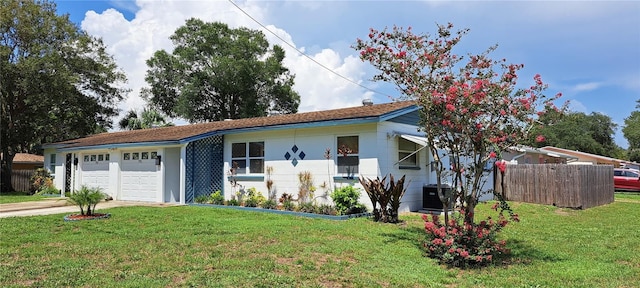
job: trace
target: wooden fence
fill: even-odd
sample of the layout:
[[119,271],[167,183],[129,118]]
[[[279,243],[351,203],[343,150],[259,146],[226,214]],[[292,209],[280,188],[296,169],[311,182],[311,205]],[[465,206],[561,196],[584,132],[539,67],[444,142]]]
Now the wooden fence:
[[[512,201],[542,204],[578,209],[585,209],[614,202],[613,165],[577,165],[555,164],[519,164],[517,165],[507,165],[507,169],[504,175],[504,195],[507,200]],[[502,193],[502,174],[497,172],[494,184],[496,193]]]
[[14,189],[14,190],[18,191],[29,192],[31,187],[31,183],[30,179],[35,173],[35,169],[24,170],[20,169],[22,170],[12,170],[12,175],[11,182]]

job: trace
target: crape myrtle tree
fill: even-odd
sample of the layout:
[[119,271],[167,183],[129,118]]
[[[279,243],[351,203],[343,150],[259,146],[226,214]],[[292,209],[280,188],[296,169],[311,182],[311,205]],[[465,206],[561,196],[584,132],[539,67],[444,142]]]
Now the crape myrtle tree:
[[163,50],[157,51],[147,62],[148,68],[145,79],[151,87],[143,89],[142,93],[150,105],[165,113],[170,117],[181,117],[193,123],[262,116],[272,113],[296,113],[301,97],[293,89],[294,77],[282,63],[286,54],[280,46],[270,46],[262,32],[245,28],[232,29],[225,24],[217,22],[207,23],[197,19],[189,19],[184,26],[178,28],[170,38],[175,46],[171,54]]
[[52,142],[81,137],[93,133],[106,131],[112,124],[112,117],[118,114],[117,103],[121,101],[128,91],[122,88],[127,76],[119,70],[111,56],[106,53],[106,48],[102,41],[89,35],[68,19],[68,15],[58,16],[54,3],[46,1],[34,1],[2,0],[0,7],[0,98],[1,117],[0,122],[2,179],[1,192],[12,191],[11,180],[11,168],[14,155],[21,152],[37,152],[39,145],[46,142]]
[[[505,173],[506,165],[499,159],[502,151],[523,141],[533,125],[538,125],[536,111],[545,107],[553,107],[553,103],[561,94],[549,98],[542,93],[547,87],[537,74],[529,88],[517,88],[518,71],[524,67],[518,64],[507,64],[505,59],[493,60],[488,55],[498,47],[494,46],[481,54],[461,56],[453,53],[453,49],[469,29],[452,32],[453,24],[438,25],[437,34],[433,37],[428,34],[414,34],[411,28],[394,27],[380,31],[371,29],[367,39],[358,39],[354,48],[359,51],[361,60],[370,63],[380,71],[372,79],[393,83],[402,94],[402,99],[414,100],[421,108],[421,128],[427,136],[428,148],[434,158],[438,194],[445,207],[445,226],[451,225],[447,209],[451,203],[457,205],[463,217],[464,225],[472,229],[478,225],[474,223],[474,210],[480,196],[482,186],[488,174],[485,169],[488,162],[497,160],[499,170]],[[508,211],[516,221],[518,216],[512,212],[502,200],[500,205],[495,205]],[[450,165],[445,167],[442,150],[447,154]],[[452,189],[442,189],[445,179]]]

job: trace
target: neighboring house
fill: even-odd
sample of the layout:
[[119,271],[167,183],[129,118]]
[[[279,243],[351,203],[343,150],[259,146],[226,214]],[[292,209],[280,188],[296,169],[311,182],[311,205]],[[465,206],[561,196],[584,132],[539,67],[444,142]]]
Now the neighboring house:
[[578,160],[578,157],[558,152],[546,151],[542,149],[525,146],[513,146],[506,151],[502,152],[502,158],[510,162],[510,164],[566,164]]
[[34,170],[38,168],[43,168],[44,162],[44,156],[26,153],[16,153],[14,157],[12,166],[12,170]]
[[35,172],[35,170],[39,168],[43,168],[44,164],[44,156],[26,153],[16,153],[13,160],[12,167],[12,172],[11,181],[13,188],[17,191],[30,191],[31,187],[31,178]]
[[[415,211],[422,208],[422,190],[424,185],[436,183],[435,172],[429,169],[432,157],[424,147],[427,139],[418,131],[419,109],[414,103],[405,101],[332,110],[233,120],[140,130],[106,133],[45,145],[45,160],[57,163],[51,169],[55,174],[55,185],[67,191],[77,189],[82,185],[100,187],[114,199],[159,202],[192,203],[196,197],[221,190],[227,200],[240,188],[255,188],[267,197],[266,180],[270,179],[278,196],[285,192],[297,196],[299,188],[298,173],[306,171],[311,172],[316,189],[315,196],[321,196],[334,187],[345,185],[359,185],[358,177],[376,178],[392,174],[397,179],[406,174],[407,191],[402,200],[401,211]],[[361,201],[367,205],[372,206],[363,189]],[[331,201],[330,197],[319,197],[318,201]],[[231,180],[236,181],[240,186],[233,186]],[[330,158],[324,157],[329,148]],[[235,173],[230,173],[236,164]]]
[[603,156],[579,151],[566,149],[550,146],[546,146],[539,149],[542,151],[554,153],[560,153],[572,156],[577,158],[577,160],[569,162],[568,164],[607,165],[612,165],[616,168],[621,167],[622,164],[629,162],[624,160]]

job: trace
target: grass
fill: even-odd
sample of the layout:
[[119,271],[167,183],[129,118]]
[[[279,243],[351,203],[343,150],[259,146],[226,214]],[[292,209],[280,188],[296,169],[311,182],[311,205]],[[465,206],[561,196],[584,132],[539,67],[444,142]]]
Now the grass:
[[43,200],[52,198],[51,196],[33,195],[29,195],[28,193],[24,192],[4,192],[0,193],[0,204],[13,203],[26,202]]
[[[521,222],[508,225],[501,235],[512,249],[513,257],[508,262],[485,268],[472,270],[450,269],[424,257],[420,244],[423,234],[423,223],[417,214],[403,215],[404,225],[394,225],[375,223],[363,218],[338,221],[203,207],[185,206],[161,208],[147,207],[110,208],[111,219],[63,223],[61,215],[9,218],[0,219],[0,287],[36,286],[41,287],[78,286],[91,287],[171,287],[194,286],[231,287],[567,287],[640,287],[640,228],[640,195],[625,195],[623,201],[585,210],[574,210],[531,204],[513,203],[516,212],[520,214]],[[488,214],[490,204],[480,204],[478,214]]]

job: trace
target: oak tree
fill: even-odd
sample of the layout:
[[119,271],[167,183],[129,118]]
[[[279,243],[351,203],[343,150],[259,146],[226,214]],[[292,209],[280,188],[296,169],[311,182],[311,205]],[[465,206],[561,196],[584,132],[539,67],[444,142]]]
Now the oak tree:
[[164,50],[157,51],[147,62],[148,70],[145,78],[150,87],[143,89],[142,93],[150,105],[172,117],[181,117],[193,123],[262,116],[272,113],[296,113],[301,97],[293,90],[294,76],[282,63],[285,57],[285,51],[278,45],[270,46],[263,33],[245,28],[230,28],[225,24],[217,22],[207,23],[197,19],[189,19],[184,26],[178,28],[170,38],[174,44],[174,50],[170,53]]
[[53,2],[30,0],[2,0],[0,7],[0,100],[1,111],[0,124],[2,178],[1,187],[3,192],[12,191],[11,180],[11,168],[14,155],[21,152],[34,152],[40,144],[85,136],[92,133],[105,131],[112,126],[112,117],[118,114],[117,103],[123,99],[127,90],[122,88],[127,77],[117,67],[112,57],[106,53],[106,49],[101,39],[90,36],[69,20],[68,15],[60,16],[56,14],[56,6]]

